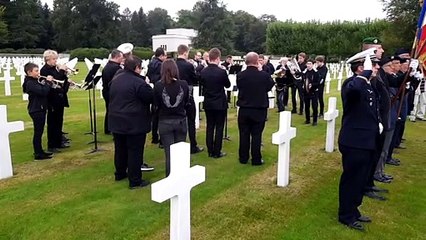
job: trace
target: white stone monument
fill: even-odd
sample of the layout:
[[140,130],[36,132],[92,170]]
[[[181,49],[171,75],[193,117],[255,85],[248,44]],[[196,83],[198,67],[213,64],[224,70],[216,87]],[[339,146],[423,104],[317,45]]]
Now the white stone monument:
[[[29,96],[28,94],[23,92],[23,93],[22,97],[23,101],[28,101],[29,97]],[[21,87],[23,86],[25,78],[25,74],[21,74],[20,78],[21,80]]]
[[339,73],[338,78],[338,83],[337,90],[340,91],[341,91],[343,76],[343,71],[342,69]]
[[11,77],[10,72],[10,68],[6,68],[4,71],[4,76],[1,78],[0,79],[1,81],[5,81],[5,96],[11,96],[11,88],[10,81],[15,80],[15,77]]
[[279,145],[278,154],[278,161],[277,182],[278,187],[286,187],[289,183],[289,174],[290,152],[290,143],[291,139],[295,138],[296,134],[296,128],[291,127],[291,112],[285,111],[280,113],[279,126],[279,131],[272,135],[272,143],[278,145]]
[[204,102],[204,96],[200,96],[200,89],[198,86],[194,86],[193,89],[193,95],[195,104],[196,112],[195,121],[195,125],[196,129],[199,129],[200,127],[200,103]]
[[330,92],[330,90],[331,76],[330,72],[328,72],[326,78],[325,82],[326,86],[326,94],[329,94]]
[[24,131],[24,125],[23,121],[7,122],[7,109],[6,105],[0,105],[0,180],[2,179],[9,178],[13,176],[12,162],[10,148],[9,138],[9,134],[13,132]]
[[328,103],[328,110],[324,115],[324,120],[327,121],[326,145],[325,148],[326,152],[330,153],[334,151],[335,127],[336,118],[339,116],[339,112],[336,107],[337,99],[336,97],[330,97]]
[[170,149],[171,153],[171,172],[168,177],[153,184],[151,188],[151,196],[152,200],[161,203],[169,199],[170,199],[170,240],[191,240],[190,211],[190,192],[193,187],[205,181],[205,167],[199,166],[190,167],[190,143],[181,142],[176,144],[171,145]]

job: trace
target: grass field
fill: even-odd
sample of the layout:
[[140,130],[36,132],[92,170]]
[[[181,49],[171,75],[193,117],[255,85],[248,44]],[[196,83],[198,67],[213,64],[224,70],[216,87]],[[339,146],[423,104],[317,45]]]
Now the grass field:
[[[289,188],[276,188],[277,146],[271,145],[271,134],[278,130],[278,115],[275,110],[270,110],[267,125],[263,136],[265,165],[260,167],[238,164],[238,129],[236,123],[236,109],[232,107],[229,111],[229,133],[231,141],[224,141],[224,151],[229,154],[223,159],[215,160],[208,158],[206,152],[191,157],[192,165],[198,164],[206,167],[206,182],[194,188],[191,194],[192,204],[192,239],[251,239],[255,240],[288,239],[426,239],[426,164],[425,160],[426,122],[407,123],[406,136],[408,150],[401,150],[397,157],[403,161],[401,167],[387,167],[387,172],[396,178],[392,184],[381,186],[390,190],[388,202],[381,202],[365,199],[362,209],[363,213],[373,218],[373,223],[367,225],[367,233],[352,231],[337,223],[338,183],[341,171],[341,163],[339,151],[327,155],[324,150],[326,123],[322,120],[317,127],[303,125],[303,116],[293,115],[293,124],[297,129],[297,137],[291,142],[291,176]],[[168,239],[169,223],[169,203],[158,204],[150,200],[150,188],[132,191],[127,188],[127,182],[114,182],[112,137],[100,134],[100,146],[104,151],[94,154],[87,154],[94,146],[86,144],[91,141],[91,136],[83,134],[90,130],[88,112],[87,93],[76,89],[69,93],[71,107],[66,109],[64,129],[72,140],[72,147],[55,156],[52,161],[34,162],[32,158],[32,123],[26,111],[26,103],[22,99],[19,81],[13,81],[12,97],[4,97],[4,83],[0,84],[0,103],[8,106],[8,121],[24,120],[26,131],[10,134],[15,177],[0,182],[0,239]],[[145,161],[157,168],[154,172],[144,173],[143,178],[155,182],[164,177],[164,151],[151,144],[149,134],[145,154]],[[98,125],[103,132],[104,101],[98,97]],[[205,146],[205,119],[202,114],[201,128],[196,132],[200,145]],[[73,80],[80,82],[84,76],[84,70]],[[334,90],[330,96],[339,96],[338,92]],[[79,62],[81,70],[86,68]],[[339,117],[337,129],[341,126]],[[336,89],[334,80],[332,90]]]

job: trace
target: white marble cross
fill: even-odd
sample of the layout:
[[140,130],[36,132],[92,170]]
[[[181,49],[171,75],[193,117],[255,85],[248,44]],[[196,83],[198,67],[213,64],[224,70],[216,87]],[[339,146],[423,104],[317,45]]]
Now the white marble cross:
[[337,90],[340,91],[341,91],[342,82],[343,78],[343,69],[339,72],[338,79],[338,83]]
[[170,146],[171,158],[170,162],[171,166],[171,172],[168,177],[153,184],[151,188],[151,198],[153,201],[161,203],[169,199],[170,199],[170,240],[191,240],[190,207],[190,192],[193,187],[205,181],[205,167],[199,166],[190,167],[190,143],[180,142]]
[[339,115],[339,112],[336,107],[337,99],[336,97],[330,97],[328,103],[328,110],[324,115],[324,120],[327,121],[326,145],[325,148],[326,152],[330,153],[334,151],[335,128],[335,126],[336,119]]
[[7,109],[6,105],[0,105],[0,179],[9,178],[13,176],[12,162],[10,148],[9,138],[9,134],[14,132],[23,131],[24,129],[24,125],[23,121],[7,122]]
[[5,81],[5,96],[11,96],[11,88],[10,81],[15,80],[15,77],[11,77],[10,73],[10,69],[7,69],[7,67],[4,71],[4,76],[1,78],[0,79],[1,81]]
[[272,135],[272,143],[278,145],[279,145],[278,154],[278,162],[277,181],[277,185],[281,187],[286,187],[289,183],[289,174],[290,152],[290,140],[296,137],[296,128],[291,127],[291,112],[285,111],[280,113],[279,126],[279,131]]
[[194,86],[193,89],[193,95],[195,104],[196,112],[195,121],[195,125],[196,129],[199,129],[200,125],[200,103],[203,102],[204,102],[204,96],[200,96],[200,89],[198,86]]
[[[21,74],[20,78],[21,80],[21,87],[23,86],[25,79],[25,74]],[[23,95],[22,96],[24,101],[28,101],[29,97],[29,96],[28,94],[23,92]]]
[[325,80],[326,88],[326,94],[329,94],[330,92],[330,90],[331,76],[330,72],[328,72]]

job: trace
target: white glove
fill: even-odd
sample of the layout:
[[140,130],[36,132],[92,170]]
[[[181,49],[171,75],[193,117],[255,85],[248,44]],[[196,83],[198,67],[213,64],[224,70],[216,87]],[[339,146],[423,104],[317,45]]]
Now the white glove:
[[363,65],[364,66],[364,70],[372,70],[372,62],[370,56],[371,55],[367,55],[365,59],[365,61]]
[[414,75],[415,78],[419,80],[423,79],[424,77],[422,73],[417,71]]
[[381,134],[383,132],[384,128],[382,123],[379,123],[379,133]]
[[410,89],[410,82],[409,82],[407,83],[406,84],[406,89]]
[[417,69],[419,65],[419,61],[416,59],[411,59],[410,64],[410,68],[415,69]]

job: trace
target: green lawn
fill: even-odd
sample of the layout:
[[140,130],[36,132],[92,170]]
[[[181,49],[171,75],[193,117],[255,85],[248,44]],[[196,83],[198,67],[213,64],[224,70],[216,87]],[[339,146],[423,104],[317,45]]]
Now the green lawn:
[[[198,164],[206,167],[206,182],[194,188],[191,194],[192,202],[192,239],[395,239],[426,239],[426,165],[424,154],[426,138],[426,122],[407,123],[406,144],[408,150],[403,150],[396,156],[402,160],[401,167],[388,167],[386,171],[395,177],[394,183],[383,186],[390,190],[389,201],[381,202],[366,199],[361,211],[373,218],[373,223],[367,225],[367,233],[360,233],[349,229],[337,223],[336,216],[337,211],[338,183],[341,171],[340,155],[338,151],[327,155],[324,150],[326,123],[322,120],[317,127],[303,125],[303,116],[293,115],[293,124],[297,129],[297,137],[291,142],[291,176],[289,188],[276,188],[276,168],[277,146],[271,144],[271,136],[278,128],[278,115],[275,110],[271,110],[263,138],[264,142],[263,152],[266,165],[259,167],[238,164],[238,131],[236,123],[236,109],[230,108],[229,113],[229,134],[232,141],[224,141],[224,151],[229,154],[223,159],[215,160],[208,158],[206,152],[192,156],[192,165]],[[105,151],[94,154],[87,154],[92,148],[90,136],[83,134],[90,130],[88,113],[87,92],[75,89],[69,93],[71,107],[66,110],[64,130],[70,133],[72,147],[55,156],[52,161],[36,162],[32,161],[32,123],[26,111],[26,103],[22,99],[19,81],[14,81],[12,90],[13,96],[4,98],[4,83],[0,83],[0,103],[8,106],[8,121],[24,120],[26,130],[10,135],[15,176],[11,179],[0,181],[0,239],[167,239],[169,230],[169,203],[158,204],[150,200],[150,188],[133,191],[128,190],[126,181],[114,183],[112,137],[100,134],[100,147]],[[154,172],[144,174],[144,178],[154,182],[164,177],[164,151],[151,144],[148,136],[145,154],[146,161],[157,168]],[[98,125],[103,132],[104,101],[98,97]],[[200,145],[205,146],[205,119],[202,114],[201,129],[196,133]],[[79,63],[80,75],[73,79],[79,83],[84,77],[86,67]],[[335,86],[337,81],[333,81],[332,96],[339,96]],[[337,129],[341,126],[339,117]]]

